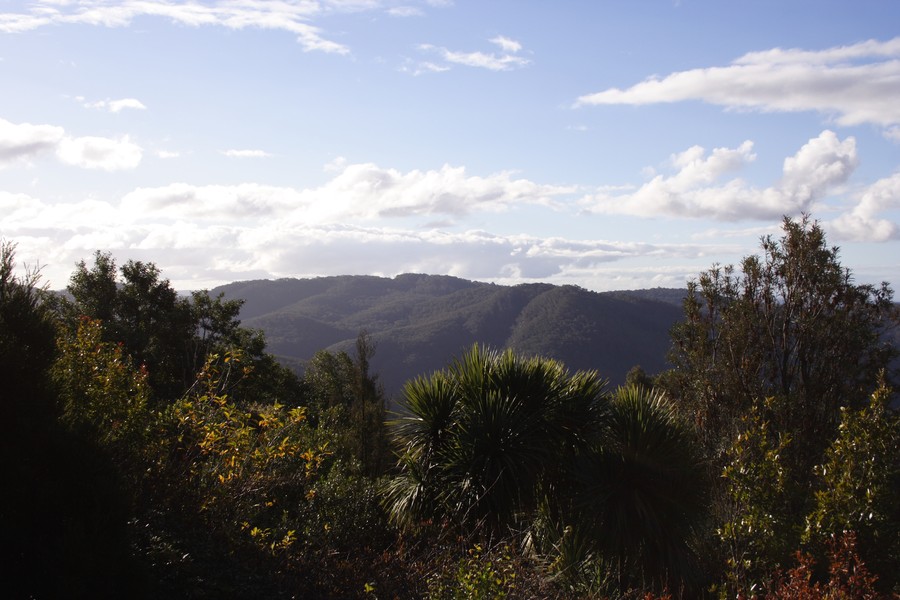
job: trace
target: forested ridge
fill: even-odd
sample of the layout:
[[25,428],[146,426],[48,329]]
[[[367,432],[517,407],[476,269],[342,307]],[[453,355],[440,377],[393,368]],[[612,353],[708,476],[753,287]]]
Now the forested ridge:
[[629,368],[640,364],[649,374],[665,370],[670,328],[682,317],[681,302],[687,290],[664,289],[598,293],[573,286],[556,286],[548,284],[495,285],[446,276],[405,274],[394,277],[350,276],[237,282],[216,288],[210,293],[244,301],[241,313],[244,325],[265,331],[268,350],[287,363],[302,368],[318,350],[349,350],[361,328],[377,339],[379,350],[372,362],[389,396],[399,395],[404,383],[417,375],[438,370],[474,344],[510,349],[525,355],[540,355],[560,360],[573,370],[598,370],[614,384],[621,384]]
[[[76,266],[65,296],[46,291],[35,272],[17,268],[14,243],[0,244],[0,400],[5,410],[2,438],[3,597],[13,598],[887,598],[900,595],[900,424],[894,400],[898,313],[890,286],[857,285],[816,221],[784,220],[782,236],[763,238],[759,253],[734,266],[714,265],[690,283],[658,363],[630,363],[604,374],[602,356],[634,357],[646,332],[661,326],[652,309],[674,306],[667,291],[660,300],[542,285],[504,287],[436,276],[359,277],[247,282],[181,297],[152,262],[118,263],[103,251]],[[393,362],[416,370],[394,397],[396,412],[390,412],[383,377]],[[303,346],[300,330],[335,340],[319,349]],[[303,359],[302,375],[277,358]],[[439,356],[443,365],[421,369]]]

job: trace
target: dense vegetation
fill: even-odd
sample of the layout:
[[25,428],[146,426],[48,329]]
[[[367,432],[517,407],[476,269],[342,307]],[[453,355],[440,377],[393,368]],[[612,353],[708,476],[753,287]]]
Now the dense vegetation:
[[[263,334],[240,325],[241,300],[201,292],[180,298],[153,264],[130,261],[119,268],[107,253],[77,266],[65,298],[42,290],[35,272],[16,276],[13,244],[0,244],[0,400],[4,409],[0,511],[4,524],[4,597],[255,598],[553,598],[878,598],[900,593],[900,425],[890,385],[897,315],[890,288],[856,285],[817,224],[785,219],[783,237],[763,239],[762,256],[747,258],[738,269],[714,267],[692,283],[684,303],[684,319],[672,330],[671,369],[651,376],[636,367],[618,389],[594,371],[570,371],[560,361],[473,345],[442,369],[407,381],[393,418],[372,359],[386,350],[363,329],[347,351],[319,350],[300,377],[269,355]],[[564,306],[578,295],[565,289],[549,306]]]
[[264,331],[269,350],[285,362],[303,368],[319,349],[352,351],[359,330],[367,330],[378,343],[379,351],[371,361],[389,397],[399,397],[407,380],[441,369],[475,344],[511,349],[518,354],[554,358],[573,370],[598,370],[614,384],[621,384],[628,369],[638,363],[653,374],[665,369],[670,329],[680,318],[684,289],[663,289],[597,293],[578,287],[543,284],[497,285],[438,275],[405,274],[394,277],[350,276],[236,282],[213,289],[211,294],[244,301],[241,313],[244,324]]

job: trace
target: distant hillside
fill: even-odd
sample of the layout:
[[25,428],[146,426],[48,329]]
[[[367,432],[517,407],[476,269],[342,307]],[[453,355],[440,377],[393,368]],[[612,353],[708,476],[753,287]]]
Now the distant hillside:
[[669,346],[668,330],[681,316],[681,301],[685,290],[661,289],[599,293],[572,286],[533,284],[503,286],[444,276],[406,274],[391,278],[351,276],[236,282],[211,291],[244,300],[243,325],[264,330],[271,351],[287,362],[302,367],[319,349],[350,349],[360,330],[368,330],[378,347],[372,363],[390,395],[398,395],[406,379],[439,370],[475,342],[501,349],[509,347],[525,355],[543,355],[563,361],[571,370],[596,369],[614,385],[622,382],[628,370],[639,363],[650,374],[666,369],[665,356]]

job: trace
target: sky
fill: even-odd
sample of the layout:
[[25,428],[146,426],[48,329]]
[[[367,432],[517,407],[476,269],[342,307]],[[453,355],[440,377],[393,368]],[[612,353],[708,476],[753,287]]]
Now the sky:
[[806,214],[819,221],[857,283],[900,283],[900,2],[881,0],[540,1],[536,0],[231,0],[192,2],[137,0],[0,0],[0,238],[14,244],[21,270],[39,268],[45,285],[64,288],[77,262],[108,251],[118,260],[153,261],[177,290],[196,290],[238,280],[347,275],[443,274],[503,284],[538,282],[578,285],[594,291],[681,286],[714,264],[734,264],[759,250],[760,237],[779,234],[782,217]]

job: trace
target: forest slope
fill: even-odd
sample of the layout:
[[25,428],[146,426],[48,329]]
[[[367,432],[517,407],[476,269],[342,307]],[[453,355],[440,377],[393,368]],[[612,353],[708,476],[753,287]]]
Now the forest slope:
[[270,351],[286,362],[302,367],[318,349],[349,350],[361,329],[367,330],[378,346],[372,365],[390,395],[398,394],[405,380],[443,368],[455,356],[474,343],[512,349],[524,355],[539,355],[560,360],[571,369],[595,369],[614,384],[621,383],[631,366],[640,365],[651,375],[665,368],[670,328],[682,315],[680,302],[685,290],[663,289],[598,293],[576,287],[545,284],[499,285],[470,281],[448,276],[405,274],[394,277],[348,276],[235,282],[215,289],[212,294],[224,293],[227,299],[243,298],[242,324],[265,331]]

